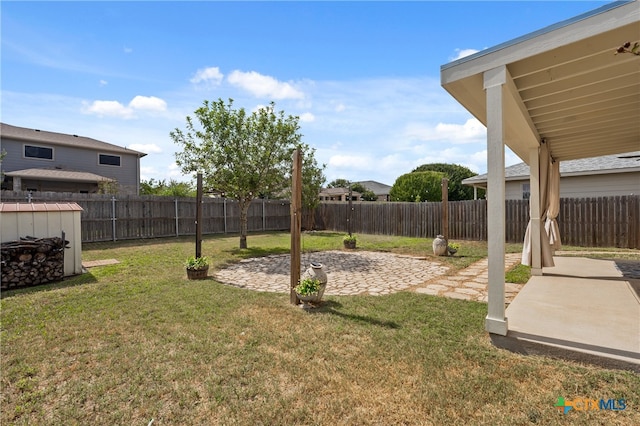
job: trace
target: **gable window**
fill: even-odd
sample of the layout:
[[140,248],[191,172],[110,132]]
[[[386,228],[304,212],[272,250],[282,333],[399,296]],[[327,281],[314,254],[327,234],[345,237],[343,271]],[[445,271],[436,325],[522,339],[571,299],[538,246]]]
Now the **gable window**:
[[121,164],[121,157],[117,155],[99,154],[99,165],[120,166]]
[[531,199],[530,198],[530,183],[523,183],[522,186],[522,199],[527,200]]
[[31,145],[24,145],[24,158],[33,158],[42,159],[53,160],[53,148]]

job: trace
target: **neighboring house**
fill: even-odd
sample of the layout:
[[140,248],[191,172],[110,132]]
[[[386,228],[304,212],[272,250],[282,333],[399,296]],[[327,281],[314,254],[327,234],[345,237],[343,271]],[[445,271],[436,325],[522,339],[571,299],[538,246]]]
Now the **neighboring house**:
[[2,161],[2,189],[37,191],[94,193],[99,191],[103,186],[115,187],[118,194],[138,194],[140,185],[140,158],[147,154],[86,137],[26,128],[0,123],[0,147],[7,154]]
[[[373,192],[376,196],[378,201],[389,201],[389,194],[391,187],[387,185],[374,181],[361,181],[357,182],[353,182],[361,185],[366,189]],[[321,201],[349,201],[349,188],[323,188],[319,195]],[[352,201],[360,201],[362,200],[360,192],[352,191]]]
[[[349,192],[350,192],[348,188],[322,188],[320,192],[319,197],[321,201],[349,201]],[[359,192],[351,191],[351,201],[360,201],[360,194]]]
[[374,181],[368,180],[370,181],[364,181],[356,182],[364,186],[368,190],[373,192],[376,196],[378,201],[390,201],[390,195],[391,186],[381,183]]
[[[560,161],[560,198],[576,198],[599,197],[640,194],[640,151],[630,152],[630,153],[564,161]],[[505,199],[509,200],[522,199],[528,199],[530,194],[529,167],[524,162],[505,168]],[[462,183],[469,186],[486,189],[487,185],[487,173],[462,180]]]

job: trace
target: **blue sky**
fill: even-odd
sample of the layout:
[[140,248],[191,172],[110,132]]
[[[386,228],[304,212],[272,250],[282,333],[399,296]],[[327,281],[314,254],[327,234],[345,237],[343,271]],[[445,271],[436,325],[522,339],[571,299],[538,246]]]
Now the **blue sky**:
[[[184,127],[185,119],[206,100],[234,98],[234,105],[252,111],[272,101],[286,114],[299,116],[303,141],[316,149],[317,161],[326,164],[326,179],[373,180],[392,185],[397,177],[424,163],[440,162],[460,164],[478,173],[486,173],[486,129],[440,87],[440,66],[457,58],[501,43],[604,5],[607,1],[473,2],[448,1],[376,2],[20,2],[1,1],[1,121],[13,125],[85,136],[148,153],[141,161],[141,179],[188,180],[174,164],[177,147],[168,135],[171,130]],[[522,161],[507,152],[507,166]]]

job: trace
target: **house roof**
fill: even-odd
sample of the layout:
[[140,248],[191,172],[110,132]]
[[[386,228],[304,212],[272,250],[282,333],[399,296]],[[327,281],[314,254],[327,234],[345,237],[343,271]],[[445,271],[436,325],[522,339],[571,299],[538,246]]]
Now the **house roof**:
[[506,145],[527,163],[531,150],[538,147],[543,138],[548,142],[552,158],[562,161],[640,150],[640,57],[626,53],[616,54],[616,50],[626,42],[638,41],[640,24],[640,3],[636,0],[611,2],[595,10],[442,66],[441,71],[441,85],[482,123],[487,125],[487,104],[486,89],[500,85],[503,91],[501,120],[505,123],[504,138]]
[[391,186],[378,182],[370,180],[364,181],[355,182],[360,184],[370,191],[372,191],[376,195],[388,195],[390,191]]
[[[633,172],[640,172],[640,151],[630,152],[631,153],[603,156],[576,160],[560,161],[560,171],[561,177],[601,174]],[[505,180],[520,180],[529,179],[529,166],[524,163],[520,163],[505,168]],[[487,180],[487,174],[482,174],[462,180],[462,184],[471,185],[486,184]]]
[[147,154],[90,138],[81,136],[52,132],[15,126],[3,123],[0,123],[0,135],[4,138],[44,144],[88,148],[101,151],[125,154],[131,154],[143,157]]
[[40,168],[33,168],[28,169],[6,172],[4,174],[11,177],[17,177],[31,179],[43,179],[57,181],[90,182],[110,182],[114,180],[112,179],[92,173],[88,172],[74,171],[62,169]]

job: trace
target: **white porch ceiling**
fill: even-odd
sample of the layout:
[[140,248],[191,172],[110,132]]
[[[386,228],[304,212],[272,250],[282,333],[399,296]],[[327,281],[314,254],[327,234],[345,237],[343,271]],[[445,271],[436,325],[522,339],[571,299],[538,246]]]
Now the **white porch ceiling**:
[[543,137],[549,143],[552,157],[560,161],[614,154],[640,150],[640,56],[625,53],[615,54],[617,48],[627,42],[640,41],[640,1],[612,3],[591,12],[443,66],[441,70],[442,86],[481,122],[486,125],[486,103],[483,85],[484,72],[505,65],[511,78],[506,86],[507,106],[503,112],[507,124],[505,139],[507,146],[527,163],[530,148],[535,147]]

